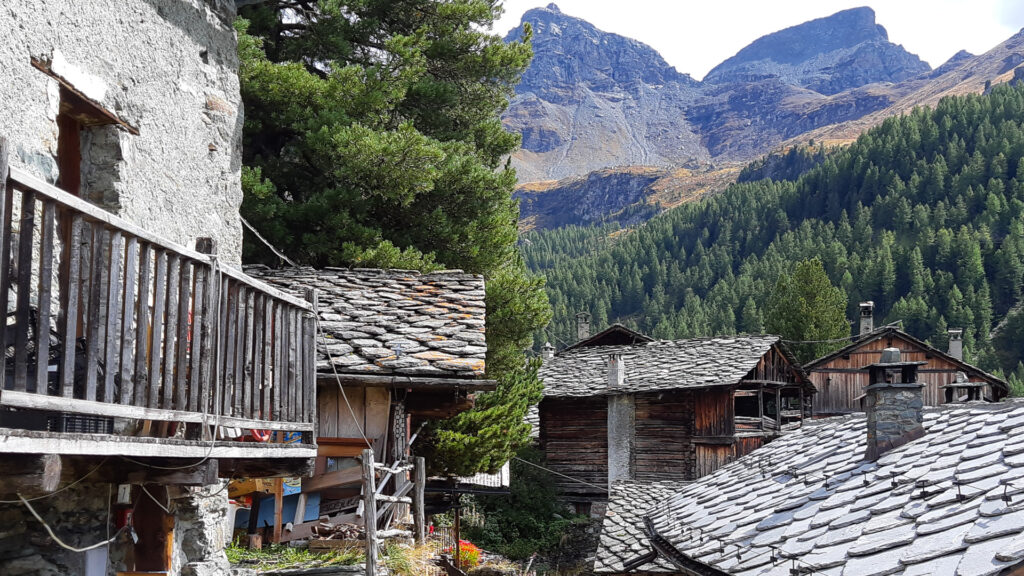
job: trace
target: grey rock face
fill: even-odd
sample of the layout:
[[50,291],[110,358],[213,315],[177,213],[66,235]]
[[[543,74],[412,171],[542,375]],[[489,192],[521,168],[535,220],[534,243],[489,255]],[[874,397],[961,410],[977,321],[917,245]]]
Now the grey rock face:
[[872,8],[862,7],[839,12],[829,17],[813,20],[760,38],[709,72],[705,79],[706,83],[715,84],[756,81],[772,77],[782,78],[786,83],[811,89],[822,94],[829,95],[878,81],[899,82],[928,71],[930,67],[916,56],[889,41],[886,30],[876,23]]
[[[551,6],[526,11],[522,21],[532,24],[534,57],[503,120],[507,128],[523,134],[523,150],[513,158],[521,182],[559,179],[613,167],[634,166],[675,167],[718,161],[748,161],[787,139],[826,125],[853,120],[889,106],[910,89],[906,84],[925,78],[931,67],[900,46],[892,43],[869,7],[848,10],[771,34],[757,40],[711,71],[702,83],[668,65],[656,51],[640,42],[602,31]],[[511,41],[522,37],[519,28],[505,38]],[[885,89],[867,89],[884,83]]]
[[[554,4],[525,12],[523,20],[533,27],[534,60],[517,88],[517,95],[504,119],[506,126],[523,134],[523,148],[530,160],[517,159],[516,165],[522,180],[558,179],[616,165],[676,166],[694,158],[709,159],[699,137],[685,119],[685,110],[697,95],[698,82],[670,67],[657,52],[641,42],[599,30],[586,21],[563,14]],[[509,33],[507,41],[521,39],[521,27]]]

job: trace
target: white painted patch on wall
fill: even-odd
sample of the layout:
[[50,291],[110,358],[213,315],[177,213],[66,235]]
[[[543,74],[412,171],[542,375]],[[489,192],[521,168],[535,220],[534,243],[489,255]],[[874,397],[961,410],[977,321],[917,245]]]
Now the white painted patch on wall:
[[50,65],[53,73],[63,78],[77,90],[89,98],[97,102],[102,102],[107,92],[107,85],[103,80],[71,64],[60,51],[54,49]]

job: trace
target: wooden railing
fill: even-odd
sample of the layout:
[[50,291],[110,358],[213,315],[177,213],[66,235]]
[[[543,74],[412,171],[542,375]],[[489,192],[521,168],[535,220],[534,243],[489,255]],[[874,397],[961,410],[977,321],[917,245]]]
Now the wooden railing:
[[[7,310],[6,329],[0,331],[0,350],[5,351],[5,376],[0,405],[44,411],[273,430],[309,432],[313,429],[315,383],[314,328],[311,305],[218,262],[209,240],[194,250],[174,244],[12,166],[6,179],[0,177],[0,211],[0,310]],[[7,173],[4,147],[0,141],[0,174]]]

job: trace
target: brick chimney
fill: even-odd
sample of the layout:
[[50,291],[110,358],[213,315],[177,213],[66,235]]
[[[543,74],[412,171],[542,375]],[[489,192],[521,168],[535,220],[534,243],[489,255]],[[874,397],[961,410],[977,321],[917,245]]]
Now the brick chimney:
[[541,353],[542,360],[545,361],[552,359],[555,353],[555,349],[553,345],[549,342],[544,342],[546,343],[542,346]]
[[917,370],[924,362],[903,362],[899,348],[885,348],[879,363],[866,366],[870,376],[870,383],[867,387],[866,409],[867,421],[867,448],[865,457],[869,460],[874,460],[889,450],[903,445],[924,435],[922,411],[923,407],[922,384],[917,381]]
[[953,357],[959,360],[963,360],[963,329],[959,328],[952,328],[947,331],[949,336],[948,345],[948,354]]
[[577,341],[581,341],[590,337],[590,323],[591,317],[588,312],[580,312],[576,314],[577,328]]
[[873,331],[874,330],[873,317],[874,301],[866,301],[859,304],[860,312],[860,329],[859,334],[864,335]]
[[634,395],[629,393],[625,387],[625,364],[621,354],[611,354],[608,359],[607,434],[608,477],[609,489],[614,481],[634,479],[635,422],[635,404]]

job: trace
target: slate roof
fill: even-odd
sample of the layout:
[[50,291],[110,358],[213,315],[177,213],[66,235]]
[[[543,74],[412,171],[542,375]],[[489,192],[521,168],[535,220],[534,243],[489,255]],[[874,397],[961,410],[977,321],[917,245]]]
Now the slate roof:
[[1009,384],[1004,380],[960,359],[951,356],[946,352],[936,348],[893,326],[883,326],[860,337],[850,344],[806,364],[806,369],[811,370],[822,367],[834,359],[847,354],[869,343],[891,335],[896,335],[912,343],[933,356],[940,357],[953,364],[970,377],[978,378],[992,385],[998,399],[1006,397],[1009,393]]
[[[594,568],[596,574],[614,574],[623,572],[623,564],[652,550],[643,531],[642,517],[644,512],[658,502],[665,500],[685,486],[686,482],[662,481],[664,482],[616,482],[612,486],[602,527]],[[668,561],[659,557],[653,561],[638,567],[633,573],[673,573],[678,570]]]
[[[705,338],[647,342],[631,345],[583,347],[561,352],[544,363],[539,372],[545,386],[544,397],[584,397],[610,393],[607,383],[607,359],[610,354],[617,353],[623,355],[626,373],[625,384],[621,391],[636,392],[685,388],[701,388],[724,385],[734,385],[756,366],[761,357],[781,339],[777,336],[738,336],[727,338]],[[790,356],[791,362],[799,368],[799,364]]]
[[301,295],[303,288],[316,288],[318,296],[320,325],[327,339],[317,338],[318,373],[332,375],[328,353],[339,373],[443,377],[474,379],[483,377],[485,368],[485,293],[483,277],[456,270],[428,273],[402,270],[307,268],[273,270],[255,266],[246,268],[246,272],[281,289]]
[[[926,436],[884,454],[877,462],[865,462],[866,428],[864,415],[808,422],[798,431],[778,439],[710,475],[688,485],[647,513],[646,520],[666,552],[675,549],[679,563],[696,560],[723,573],[750,575],[789,575],[795,557],[799,565],[825,576],[942,575],[979,576],[995,574],[1024,560],[1024,404],[1015,403],[932,409],[925,412]],[[773,546],[780,561],[772,564]]]

